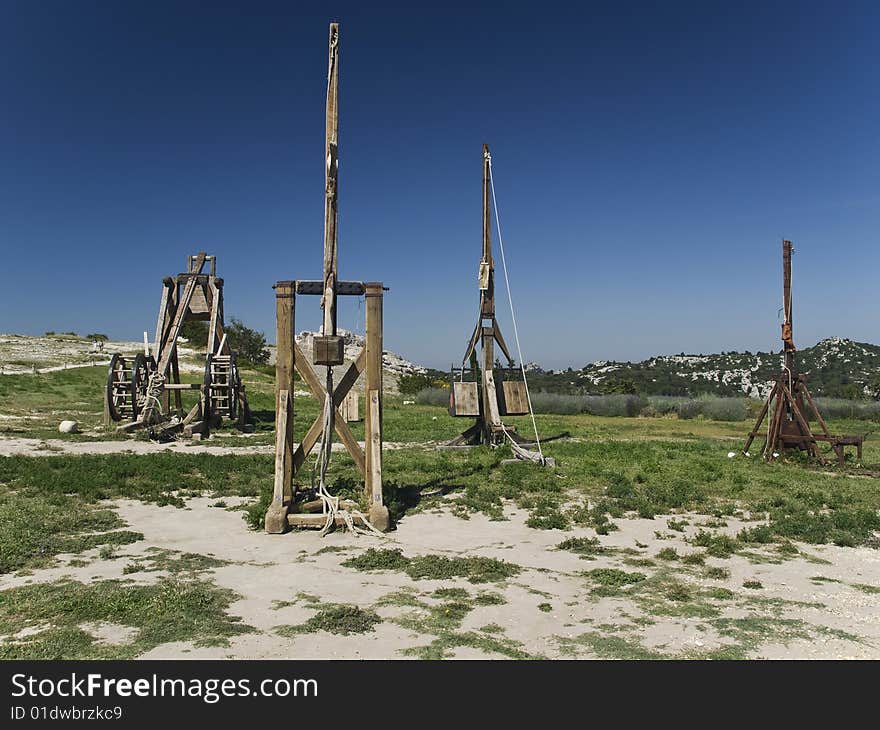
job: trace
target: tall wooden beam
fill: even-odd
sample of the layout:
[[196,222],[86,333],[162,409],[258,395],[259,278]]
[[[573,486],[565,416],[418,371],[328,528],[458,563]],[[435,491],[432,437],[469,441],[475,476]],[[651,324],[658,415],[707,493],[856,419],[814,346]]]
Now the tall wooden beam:
[[365,426],[365,491],[370,504],[369,516],[371,524],[377,529],[384,531],[389,527],[389,515],[387,507],[383,506],[382,485],[382,394],[383,390],[382,373],[383,329],[383,286],[381,282],[371,282],[366,284],[365,298],[366,302],[365,327],[366,331],[366,370],[365,383],[366,403]]
[[324,282],[322,334],[326,336],[336,335],[336,283],[338,272],[337,257],[338,163],[338,61],[339,27],[337,23],[331,23],[329,33],[328,81],[326,107],[325,180],[325,204],[323,278]]
[[790,372],[794,372],[794,354],[796,349],[793,340],[792,303],[792,292],[791,288],[792,274],[792,254],[793,250],[791,241],[784,239],[782,243],[783,251],[783,312],[782,339],[784,343],[784,354],[785,366]]

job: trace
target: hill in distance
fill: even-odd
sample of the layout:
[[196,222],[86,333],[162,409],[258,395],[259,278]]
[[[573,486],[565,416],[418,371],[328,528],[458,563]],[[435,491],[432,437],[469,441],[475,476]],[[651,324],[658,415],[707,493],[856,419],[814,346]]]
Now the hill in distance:
[[[643,395],[664,395],[693,396],[704,394],[765,398],[782,364],[781,352],[750,352],[746,351],[704,355],[661,355],[639,362],[597,361],[584,366],[581,370],[545,371],[534,365],[530,365],[529,384],[536,390],[576,393],[636,392]],[[834,337],[820,341],[815,346],[800,350],[795,357],[799,371],[808,374],[808,386],[815,396],[851,398],[880,398],[880,346]]]

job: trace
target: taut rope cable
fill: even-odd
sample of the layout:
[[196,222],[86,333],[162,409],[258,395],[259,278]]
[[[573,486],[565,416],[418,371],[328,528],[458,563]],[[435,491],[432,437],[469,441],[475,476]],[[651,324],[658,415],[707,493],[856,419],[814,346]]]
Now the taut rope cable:
[[518,355],[532,423],[541,464],[544,459],[529,391],[521,348],[511,291],[501,230],[500,219],[494,185],[491,155],[487,153],[487,157],[489,172],[489,177],[498,236],[504,275]]

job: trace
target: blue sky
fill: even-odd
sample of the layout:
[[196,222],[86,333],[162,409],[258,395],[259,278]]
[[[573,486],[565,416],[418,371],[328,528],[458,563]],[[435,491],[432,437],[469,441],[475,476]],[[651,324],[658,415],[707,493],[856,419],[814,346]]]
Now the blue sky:
[[[39,334],[46,330],[92,332],[135,339],[154,327],[162,277],[181,271],[186,253],[215,253],[226,284],[226,312],[274,336],[274,280],[321,277],[323,145],[327,23],[341,22],[340,141],[340,273],[343,278],[384,281],[391,289],[386,300],[385,347],[442,369],[460,358],[477,314],[476,276],[480,245],[480,144],[492,147],[497,195],[525,358],[556,368],[602,359],[635,360],[660,353],[779,348],[780,238],[795,242],[795,342],[806,346],[832,334],[880,343],[877,233],[880,229],[880,66],[877,48],[880,8],[876,3],[612,3],[403,6],[331,3],[144,3],[0,0],[0,331]],[[363,309],[349,301],[340,313],[340,326],[362,329]],[[299,328],[317,326],[317,299],[298,306]],[[506,298],[499,290],[499,319],[512,341]]]

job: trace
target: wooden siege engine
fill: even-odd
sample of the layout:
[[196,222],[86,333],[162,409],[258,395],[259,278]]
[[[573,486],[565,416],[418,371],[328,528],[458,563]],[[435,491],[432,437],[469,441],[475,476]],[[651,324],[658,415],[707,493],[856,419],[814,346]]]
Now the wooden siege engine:
[[[475,418],[475,424],[446,445],[451,447],[481,444],[498,445],[505,441],[505,433],[515,442],[521,444],[530,443],[520,437],[513,426],[503,423],[502,417],[529,414],[529,408],[525,382],[520,379],[496,318],[495,307],[495,278],[491,234],[491,160],[488,146],[484,144],[482,151],[482,252],[478,270],[479,310],[476,326],[469,341],[460,367],[451,369],[449,413],[453,416]],[[496,364],[495,343],[507,359],[508,367],[503,369]],[[479,343],[481,354],[478,360],[475,354]]]
[[[273,498],[265,516],[265,530],[270,533],[283,533],[291,526],[318,528],[326,531],[336,525],[358,528],[370,526],[381,532],[389,527],[388,509],[383,505],[382,484],[382,331],[384,286],[378,282],[342,281],[338,279],[337,207],[338,201],[338,85],[339,25],[331,22],[330,27],[326,115],[324,252],[322,280],[283,280],[275,284],[277,333],[276,380],[276,441]],[[329,493],[324,478],[329,465],[333,434],[338,436],[363,478],[366,501],[370,504],[368,516],[356,510],[354,504],[340,500]],[[337,330],[337,300],[339,296],[364,296],[366,303],[365,325],[366,343],[354,360],[346,366],[337,381],[334,376],[334,368],[344,365],[344,342]],[[295,309],[298,296],[320,296],[323,313],[320,334],[314,338],[312,362],[308,360],[295,339]],[[293,440],[294,410],[294,371],[299,374],[320,406],[320,413],[298,445]],[[362,373],[365,377],[365,447],[361,448],[340,409]],[[312,451],[320,443],[316,467],[317,481],[308,486],[295,484],[294,479]],[[324,367],[325,378],[323,382],[314,366]]]
[[[118,429],[126,432],[148,427],[157,436],[182,431],[184,435],[205,434],[224,419],[243,425],[251,420],[244,386],[241,381],[236,360],[225,333],[223,301],[223,279],[216,275],[216,257],[201,252],[187,257],[187,271],[164,279],[152,355],[146,342],[144,351],[130,360],[118,354],[111,359],[105,396],[104,423],[109,426],[113,421],[122,422]],[[181,383],[178,355],[178,343],[182,327],[188,321],[204,321],[208,322],[204,376],[201,383]],[[185,413],[182,395],[187,390],[198,391],[198,402]]]
[[[793,319],[791,277],[792,269],[791,262],[793,250],[791,241],[783,240],[783,318],[781,338],[783,342],[783,367],[762,407],[754,427],[749,434],[741,453],[747,455],[754,439],[764,432],[765,438],[762,450],[762,457],[768,461],[777,457],[786,450],[796,448],[807,452],[825,464],[819,449],[819,442],[827,442],[842,466],[845,462],[844,446],[853,446],[857,447],[857,457],[861,460],[864,436],[856,435],[846,436],[832,435],[807,386],[807,375],[798,371],[795,355],[796,349],[793,338]],[[810,410],[814,414],[821,430],[820,434],[814,432],[809,420]],[[762,423],[770,414],[766,431],[762,431]]]

